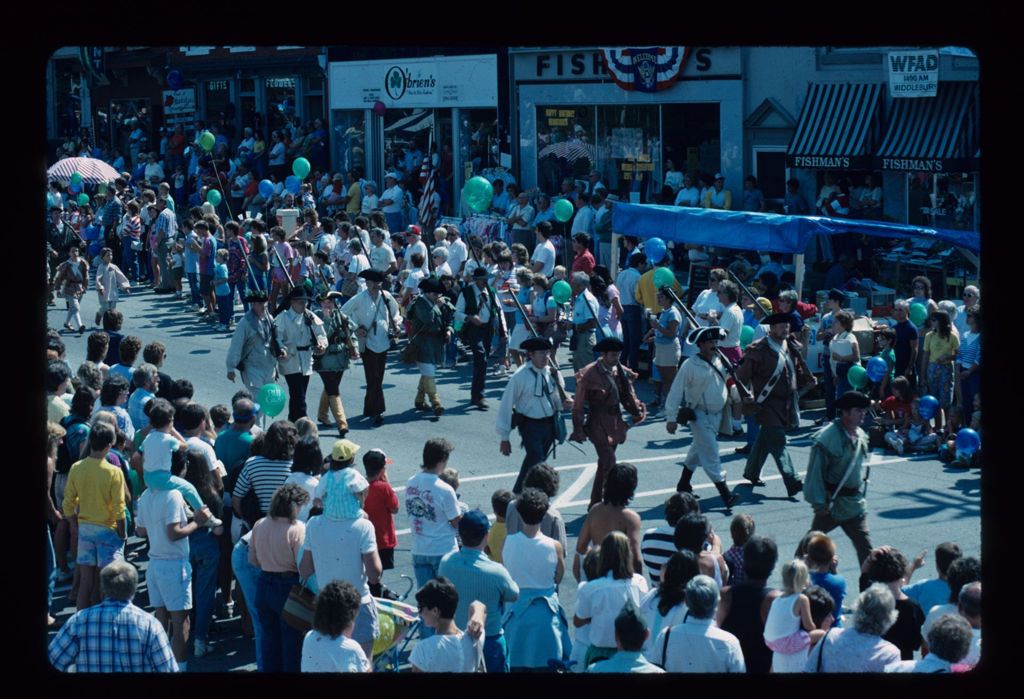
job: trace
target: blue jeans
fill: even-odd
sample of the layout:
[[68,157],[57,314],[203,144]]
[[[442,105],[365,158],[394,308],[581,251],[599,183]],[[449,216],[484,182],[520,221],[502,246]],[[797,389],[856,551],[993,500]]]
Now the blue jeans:
[[227,325],[233,320],[233,294],[222,295],[216,295],[219,320],[220,324]]
[[190,560],[192,566],[193,608],[195,619],[193,629],[193,635],[196,640],[206,642],[212,619],[214,601],[217,584],[217,573],[220,556],[218,537],[214,536],[209,529],[204,528],[189,536]]
[[[417,585],[417,588],[421,588],[430,580],[439,576],[439,566],[443,556],[426,556],[413,554],[413,560],[414,574]],[[424,625],[421,626],[420,637],[424,639],[435,635],[435,630]]]
[[232,569],[241,588],[251,619],[253,627],[257,667],[261,672],[264,668],[262,657],[262,629],[255,604],[257,583],[260,570],[248,562],[248,545],[240,540],[233,548],[231,558]]
[[257,581],[256,594],[256,606],[263,632],[261,641],[263,661],[263,672],[298,672],[300,668],[302,634],[283,621],[282,612],[292,586],[299,583],[298,573],[287,575],[274,574],[261,571]]
[[249,308],[249,304],[244,300],[247,294],[247,290],[252,284],[251,278],[246,272],[246,276],[236,282],[232,286],[232,297],[236,290],[243,307],[243,312],[248,312]]
[[518,494],[522,491],[522,484],[528,470],[537,464],[546,461],[547,457],[555,438],[554,422],[550,419],[544,420],[521,419],[519,430],[526,453],[523,460],[520,471],[513,488],[513,493]]
[[191,483],[180,477],[171,475],[170,471],[145,471],[144,476],[144,481],[147,487],[157,490],[177,490],[193,510],[198,511],[205,506],[196,489]]
[[[825,418],[830,421],[834,419],[836,415],[836,409],[834,404],[836,399],[836,391],[834,377],[832,373],[830,360],[823,361],[823,382],[825,398]],[[828,354],[827,345],[824,353]]]
[[507,648],[507,644],[503,633],[496,636],[489,636],[485,637],[483,652],[485,666],[488,673],[507,673],[510,671]]
[[471,401],[483,400],[486,377],[486,352],[484,346],[484,333],[481,327],[467,331],[466,336],[473,359],[472,368]]
[[445,347],[445,358],[446,362],[453,365],[457,362],[458,354],[458,340],[455,334]]
[[401,234],[404,230],[404,218],[403,213],[400,211],[393,213],[384,213],[389,231],[393,234],[397,233]]
[[639,349],[643,335],[642,325],[643,309],[640,305],[624,305],[623,309],[622,324],[624,348],[621,358],[622,363],[634,371],[638,370]]
[[847,373],[854,364],[847,362],[837,362],[835,378],[835,398],[837,399],[847,392],[853,389],[847,378]]
[[191,299],[191,302],[195,305],[202,305],[202,298],[199,289],[198,273],[189,272],[186,275],[188,282]]
[[54,594],[57,575],[57,569],[52,534],[49,529],[49,525],[46,525],[48,548],[46,561],[47,567],[47,613],[52,607],[52,602]]
[[131,239],[127,237],[123,240],[122,251],[122,256],[123,272],[133,281],[138,281],[140,272],[137,253],[131,247]]

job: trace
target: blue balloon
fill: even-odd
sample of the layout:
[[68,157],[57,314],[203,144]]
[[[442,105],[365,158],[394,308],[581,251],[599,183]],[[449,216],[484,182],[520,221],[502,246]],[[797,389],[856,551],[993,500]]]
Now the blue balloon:
[[918,410],[922,418],[926,420],[931,420],[936,414],[939,408],[939,402],[934,396],[926,395],[920,398]]
[[82,183],[69,183],[69,189],[72,193],[77,194],[82,191]]
[[171,70],[167,76],[167,80],[169,87],[173,90],[177,90],[181,88],[182,84],[182,76],[179,70]]
[[285,180],[285,189],[294,195],[298,194],[301,186],[301,182],[298,177],[293,175],[289,175]]
[[260,182],[258,186],[259,192],[264,199],[269,199],[273,196],[274,190],[274,185],[269,179],[265,179]]
[[658,263],[662,261],[665,255],[667,250],[665,242],[661,238],[655,237],[648,240],[645,245],[645,250],[648,260],[653,263]]
[[866,368],[869,379],[875,383],[880,383],[888,373],[888,366],[884,359],[878,355],[868,360]]
[[955,442],[957,451],[962,453],[967,456],[973,455],[981,445],[980,437],[975,430],[968,428],[963,428],[957,434]]

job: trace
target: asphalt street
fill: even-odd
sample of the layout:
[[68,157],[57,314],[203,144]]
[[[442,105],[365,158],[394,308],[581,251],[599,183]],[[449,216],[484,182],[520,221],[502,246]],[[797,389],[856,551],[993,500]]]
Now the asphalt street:
[[[412,403],[418,376],[414,366],[397,364],[397,352],[391,353],[384,387],[388,406],[383,427],[375,429],[360,415],[365,384],[361,364],[355,363],[342,380],[341,393],[351,423],[348,437],[365,449],[382,448],[394,461],[387,472],[401,499],[404,482],[418,471],[423,443],[430,437],[444,436],[456,446],[449,464],[461,473],[460,497],[465,503],[491,514],[490,497],[497,488],[511,489],[524,454],[514,438],[511,458],[500,455],[494,421],[505,379],[488,375],[486,395],[492,410],[483,412],[469,404],[470,365],[462,360],[455,370],[441,370],[437,383],[446,411],[441,418],[414,411]],[[949,469],[932,456],[898,456],[877,451],[872,456],[868,502],[872,543],[894,545],[910,558],[927,548],[926,566],[914,579],[935,575],[932,551],[940,541],[958,541],[966,555],[980,556],[980,472]],[[164,371],[174,378],[188,378],[195,387],[195,400],[208,407],[227,402],[240,385],[227,380],[224,362],[231,334],[217,331],[180,301],[139,289],[118,304],[126,319],[122,333],[140,337],[144,343],[158,339],[168,347]],[[767,487],[753,489],[742,478],[743,458],[732,451],[743,443],[735,439],[720,444],[730,487],[735,487],[742,498],[729,515],[706,475],[698,471],[692,480],[704,511],[728,548],[731,544],[729,526],[732,514],[745,513],[754,516],[757,533],[775,538],[781,560],[769,584],[780,585],[779,567],[791,555],[812,521],[811,509],[804,500],[787,498],[778,472],[770,458],[763,472]],[[663,524],[663,502],[675,490],[680,464],[691,440],[683,428],[675,436],[666,433],[664,417],[635,426],[617,452],[618,460],[633,462],[639,470],[639,487],[632,505],[649,528]],[[565,443],[549,461],[562,476],[556,504],[567,523],[570,552],[582,525],[597,459],[592,446]],[[252,641],[241,636],[237,619],[216,619],[211,637],[214,653],[189,663],[189,671],[255,670]],[[396,516],[399,544],[395,557],[396,569],[385,573],[384,583],[402,593],[408,586],[399,576],[412,576],[408,520],[403,511]],[[801,428],[790,434],[790,453],[798,473],[806,470],[816,411],[805,413]],[[840,530],[835,530],[839,569],[853,591],[860,571],[852,544]],[[86,337],[62,331],[73,370],[85,359]],[[558,593],[570,616],[575,604],[576,583],[568,569]],[[67,584],[58,587],[55,616],[62,622],[75,610],[66,598]],[[82,301],[82,317],[90,327],[98,305],[94,289]],[[66,316],[62,300],[48,310],[48,326],[60,329]],[[568,351],[563,348],[558,357],[571,394],[573,386]],[[316,407],[323,386],[314,375],[306,402]],[[335,428],[321,429],[320,440],[325,454],[337,436]],[[645,402],[653,397],[651,384],[640,382],[638,392]],[[143,592],[136,601],[144,606],[147,600]],[[144,557],[132,561],[145,568]]]

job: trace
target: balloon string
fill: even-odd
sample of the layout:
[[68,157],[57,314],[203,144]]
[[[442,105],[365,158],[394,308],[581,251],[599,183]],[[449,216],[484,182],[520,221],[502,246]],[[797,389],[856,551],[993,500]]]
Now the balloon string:
[[222,198],[229,213],[229,220],[233,218],[233,214],[230,207],[229,198],[226,191],[217,166],[215,157],[212,161],[214,167],[214,171],[222,191]]

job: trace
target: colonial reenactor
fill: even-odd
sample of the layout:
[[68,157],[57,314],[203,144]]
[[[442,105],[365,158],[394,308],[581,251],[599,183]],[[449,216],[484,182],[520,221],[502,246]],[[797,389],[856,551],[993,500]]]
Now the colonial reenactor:
[[744,398],[744,414],[755,414],[760,429],[747,460],[743,476],[755,486],[765,485],[759,476],[768,454],[773,456],[784,481],[788,494],[791,498],[801,491],[803,486],[786,451],[786,430],[798,426],[797,402],[798,398],[798,385],[806,382],[814,384],[815,380],[806,370],[806,365],[793,357],[797,351],[788,342],[791,315],[778,313],[765,318],[764,324],[770,327],[768,336],[750,344],[736,373],[738,380],[751,387],[752,397]]
[[324,387],[318,410],[318,421],[322,424],[328,424],[328,406],[342,438],[348,433],[348,424],[340,393],[340,382],[352,359],[358,358],[355,340],[355,330],[351,321],[338,307],[338,299],[344,298],[340,292],[328,291],[317,297],[321,307],[318,315],[323,322],[328,344],[326,350],[322,355],[314,356],[313,368],[321,377]]
[[505,456],[511,456],[510,434],[513,429],[518,429],[526,453],[513,488],[513,493],[521,493],[523,481],[528,470],[537,464],[545,461],[556,439],[557,421],[562,419],[560,412],[573,406],[570,398],[563,403],[561,396],[564,391],[564,382],[561,374],[549,366],[548,359],[552,344],[549,338],[534,336],[524,340],[518,348],[527,354],[528,361],[518,368],[510,378],[500,401],[496,425],[498,435],[501,439],[499,450]]
[[280,373],[284,376],[289,389],[288,418],[292,423],[307,415],[305,398],[313,365],[314,354],[321,354],[326,350],[328,342],[323,323],[307,306],[310,298],[304,286],[296,286],[289,293],[286,300],[290,307],[274,319],[279,346],[278,360]]
[[278,361],[277,363],[278,349],[274,320],[267,309],[267,293],[262,290],[251,290],[244,299],[251,306],[236,326],[226,358],[227,378],[234,383],[237,371],[241,373],[242,382],[255,397],[264,384],[276,382]]
[[716,326],[695,328],[687,337],[687,344],[698,348],[698,353],[685,360],[671,385],[666,401],[667,431],[675,435],[677,423],[689,423],[693,441],[684,460],[682,473],[676,488],[678,492],[692,492],[691,479],[696,466],[700,465],[715,485],[727,510],[737,501],[738,495],[730,492],[721,466],[717,436],[723,410],[728,406],[729,392],[727,384],[727,370],[716,350],[719,342],[727,336],[726,331]]
[[870,404],[868,397],[857,391],[847,391],[834,403],[840,415],[815,435],[805,480],[804,499],[812,505],[814,513],[811,529],[826,533],[840,526],[854,545],[859,561],[862,565],[873,549],[869,537],[865,496],[867,476],[862,473],[868,454],[869,443],[867,434],[859,427]]
[[641,423],[646,418],[646,406],[638,400],[632,382],[636,375],[622,366],[618,361],[624,346],[616,337],[607,337],[594,346],[594,352],[598,359],[585,367],[576,376],[576,397],[573,408],[573,432],[570,439],[579,443],[588,438],[594,445],[598,456],[597,469],[590,497],[589,507],[601,501],[605,475],[616,464],[615,451],[618,445],[625,442],[628,427],[622,417],[622,407],[634,417],[633,425]]
[[455,321],[462,323],[461,338],[471,351],[473,359],[473,365],[471,391],[471,404],[485,411],[488,407],[484,397],[487,361],[485,344],[489,329],[496,320],[499,310],[494,294],[488,289],[488,271],[482,267],[477,267],[472,274],[472,282],[463,288],[456,303]]
[[383,387],[387,355],[391,341],[402,321],[398,304],[390,292],[382,289],[386,277],[379,271],[371,269],[360,272],[358,276],[366,280],[367,288],[345,303],[340,310],[357,326],[355,332],[358,343],[358,351],[362,358],[367,389],[364,399],[363,415],[371,419],[375,428],[383,424],[383,414],[386,409]]
[[408,317],[411,323],[410,341],[415,347],[415,360],[421,375],[414,404],[417,410],[428,410],[426,399],[429,398],[435,416],[439,416],[444,412],[436,387],[436,367],[444,362],[444,347],[450,339],[453,329],[438,301],[443,289],[439,281],[432,277],[427,277],[419,283],[420,294],[410,307]]

